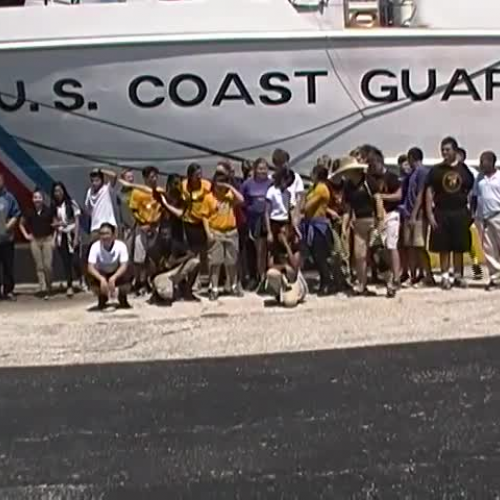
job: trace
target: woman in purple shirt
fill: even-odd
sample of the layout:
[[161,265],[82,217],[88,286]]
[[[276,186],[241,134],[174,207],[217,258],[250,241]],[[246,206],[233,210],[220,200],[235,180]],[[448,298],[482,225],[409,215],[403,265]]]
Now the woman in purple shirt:
[[245,200],[245,208],[247,219],[250,240],[255,247],[256,263],[256,273],[259,284],[259,290],[264,286],[267,262],[267,238],[265,221],[266,199],[266,194],[273,181],[269,177],[269,166],[267,162],[264,158],[258,158],[253,165],[253,175],[243,183],[241,190]]

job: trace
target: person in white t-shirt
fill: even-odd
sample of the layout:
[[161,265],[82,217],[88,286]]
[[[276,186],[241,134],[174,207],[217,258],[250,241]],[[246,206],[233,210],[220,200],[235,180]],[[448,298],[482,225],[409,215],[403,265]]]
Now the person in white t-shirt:
[[100,227],[105,223],[110,224],[117,228],[117,222],[115,214],[115,208],[114,201],[115,197],[114,188],[117,178],[116,176],[112,177],[106,182],[105,172],[99,169],[91,170],[90,177],[91,186],[87,192],[85,202],[85,209],[90,218],[91,242],[98,240]]
[[300,234],[297,227],[294,223],[292,215],[295,207],[294,203],[294,199],[289,189],[293,182],[292,171],[286,170],[280,170],[275,173],[273,185],[269,187],[266,196],[266,205],[265,220],[268,243],[268,247],[271,254],[281,247],[280,241],[289,233],[293,230],[300,239]]
[[[292,171],[289,166],[290,156],[288,152],[281,149],[275,149],[272,155],[272,162],[277,172],[284,170],[291,172],[293,175],[293,180],[288,188],[291,194],[291,203],[294,208],[292,215],[294,219],[299,219],[302,208],[302,205],[304,197],[305,189],[303,181],[301,177],[298,173]],[[295,225],[298,225],[299,220],[297,220]]]
[[130,290],[131,277],[129,272],[129,256],[126,244],[122,241],[116,239],[116,227],[108,223],[103,223],[99,229],[99,240],[93,243],[90,249],[88,260],[88,271],[91,283],[91,287],[98,298],[98,309],[104,309],[109,300],[118,295],[118,301],[120,308],[131,308],[126,297]]

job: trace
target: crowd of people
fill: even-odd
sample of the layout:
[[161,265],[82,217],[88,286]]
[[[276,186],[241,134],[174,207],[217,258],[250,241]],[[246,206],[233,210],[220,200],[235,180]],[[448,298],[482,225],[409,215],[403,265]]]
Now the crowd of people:
[[80,207],[71,197],[63,183],[55,182],[48,202],[45,194],[36,188],[32,196],[32,206],[21,209],[0,175],[0,292],[3,299],[14,300],[15,237],[17,229],[30,244],[38,278],[40,296],[46,300],[52,292],[53,254],[59,255],[66,282],[66,295],[72,298],[75,288],[90,288],[97,297],[100,310],[116,299],[119,307],[129,308],[128,294],[148,295],[150,302],[166,305],[178,300],[199,301],[206,288],[207,299],[215,302],[223,292],[240,298],[246,290],[274,297],[278,303],[291,308],[304,301],[311,288],[304,276],[319,275],[314,292],[323,297],[343,292],[351,296],[374,296],[373,282],[385,284],[387,297],[394,298],[402,287],[436,287],[428,251],[439,253],[441,272],[440,286],[444,289],[468,286],[464,274],[464,254],[471,253],[475,278],[481,278],[481,269],[471,241],[471,225],[475,221],[483,247],[489,276],[488,291],[500,284],[500,175],[496,169],[496,155],[488,150],[481,155],[479,172],[466,166],[466,151],[450,136],[441,142],[442,162],[432,167],[425,164],[423,153],[417,146],[398,158],[398,171],[386,167],[382,151],[372,145],[362,145],[343,158],[319,157],[307,182],[290,167],[290,155],[280,148],[273,152],[270,164],[265,158],[243,163],[239,177],[230,161],[219,161],[211,181],[203,177],[202,168],[194,162],[187,167],[186,177],[169,175],[165,186],[159,186],[160,172],[154,166],[143,168],[141,182],[136,182],[134,171],[92,170],[84,205]]

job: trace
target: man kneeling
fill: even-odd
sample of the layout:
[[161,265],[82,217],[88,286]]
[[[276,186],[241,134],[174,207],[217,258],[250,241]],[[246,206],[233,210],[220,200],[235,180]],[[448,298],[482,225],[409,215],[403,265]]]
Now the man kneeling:
[[98,298],[98,308],[101,310],[105,308],[109,300],[113,298],[118,294],[118,302],[120,308],[131,308],[126,297],[130,290],[131,277],[129,271],[129,257],[127,248],[125,243],[116,238],[116,228],[112,225],[108,223],[104,223],[100,226],[99,233],[99,239],[91,246],[88,259],[88,271],[91,288]]
[[193,294],[192,289],[194,283],[198,275],[200,264],[200,259],[189,252],[186,254],[175,259],[172,256],[164,265],[165,270],[153,278],[153,300],[158,303],[162,303],[169,305],[176,300],[180,299],[187,301],[199,302],[201,300]]
[[266,291],[270,294],[274,296],[279,304],[285,307],[291,308],[296,306],[304,301],[308,292],[308,287],[306,281],[301,272],[300,267],[300,263],[301,259],[300,254],[298,237],[294,228],[289,225],[279,226],[275,225],[272,229],[272,241],[269,268],[266,274]]

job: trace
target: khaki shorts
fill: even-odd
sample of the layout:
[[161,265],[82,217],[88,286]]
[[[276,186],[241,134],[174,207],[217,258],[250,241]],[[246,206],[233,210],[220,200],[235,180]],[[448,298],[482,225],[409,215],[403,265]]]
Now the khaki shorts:
[[427,245],[428,227],[428,223],[422,219],[416,221],[415,225],[411,225],[407,219],[404,223],[403,228],[403,244],[405,247],[418,248],[425,248]]
[[363,259],[367,257],[371,237],[374,227],[374,218],[363,218],[361,219],[356,219],[353,224],[353,233],[354,251],[354,255],[355,259]]
[[239,248],[239,237],[237,229],[225,232],[212,231],[215,240],[210,245],[208,251],[209,265],[236,265],[238,260]]
[[389,250],[395,250],[398,248],[400,225],[400,214],[396,211],[391,211],[393,212],[388,212],[385,216],[381,233],[381,237],[385,248]]

